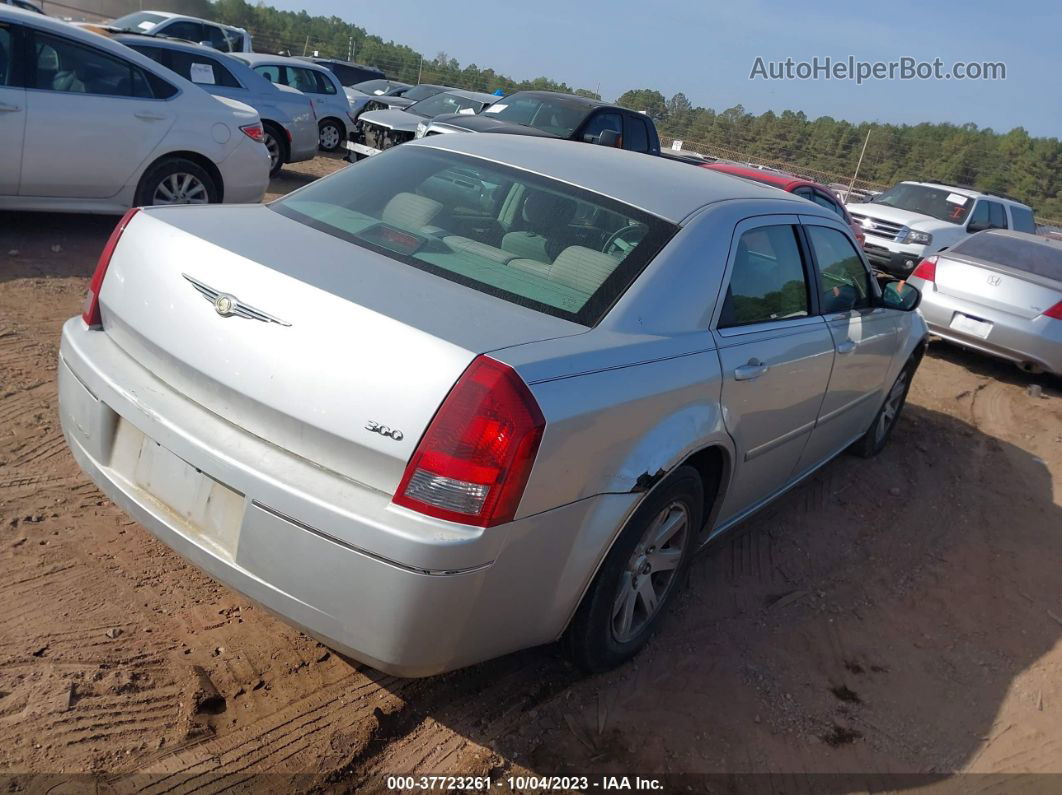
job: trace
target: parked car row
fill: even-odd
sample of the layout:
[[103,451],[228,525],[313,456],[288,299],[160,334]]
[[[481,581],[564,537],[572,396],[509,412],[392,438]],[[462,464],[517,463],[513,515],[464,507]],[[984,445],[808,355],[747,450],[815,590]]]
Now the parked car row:
[[260,115],[250,106],[225,96],[211,96],[189,80],[125,45],[50,17],[3,6],[0,10],[0,152],[0,208],[115,213],[136,205],[259,201],[268,183],[270,162]]

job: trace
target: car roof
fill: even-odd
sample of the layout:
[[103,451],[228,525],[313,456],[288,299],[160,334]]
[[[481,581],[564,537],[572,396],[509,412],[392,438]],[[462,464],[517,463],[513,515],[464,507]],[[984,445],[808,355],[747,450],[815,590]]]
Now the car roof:
[[272,63],[277,64],[290,64],[321,71],[330,74],[332,73],[325,67],[311,61],[302,59],[302,58],[251,52],[233,52],[228,54],[244,61],[255,65]]
[[804,179],[784,172],[764,170],[750,167],[720,163],[705,163],[700,166],[708,170],[719,171],[768,184],[789,191],[802,186],[816,187],[825,190],[822,186],[811,180]]
[[910,180],[902,180],[903,183],[938,189],[944,189],[971,198],[986,198],[1031,209],[1028,205],[1009,196],[982,190],[969,186],[953,185],[941,182]]
[[441,87],[445,89],[438,93],[445,94],[450,94],[465,98],[472,99],[479,101],[483,101],[492,102],[501,98],[492,94],[461,89]]
[[383,74],[382,70],[376,67],[336,58],[331,58],[315,56],[292,56],[301,59],[308,60],[315,63],[333,63],[353,67],[359,69],[382,73]]
[[583,105],[588,108],[605,107],[620,107],[610,103],[578,95],[550,91],[536,90],[528,90],[515,92],[507,95],[505,99],[510,99],[515,96],[530,96],[543,99],[563,100],[571,104]]
[[230,55],[219,50],[184,39],[162,35],[153,35],[145,33],[123,32],[113,34],[109,37],[120,43],[133,42],[168,48],[202,52],[206,56]]
[[827,211],[799,197],[780,193],[777,189],[677,161],[598,145],[529,136],[498,134],[455,134],[429,136],[403,145],[428,147],[482,158],[529,171],[610,197],[674,223],[680,223],[692,213],[708,204],[731,199],[760,199],[790,201],[794,204],[793,213],[823,214]]

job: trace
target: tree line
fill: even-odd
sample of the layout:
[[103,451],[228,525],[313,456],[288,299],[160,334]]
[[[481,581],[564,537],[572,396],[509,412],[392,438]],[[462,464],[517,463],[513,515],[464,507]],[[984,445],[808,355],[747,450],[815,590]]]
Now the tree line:
[[[784,164],[842,178],[852,175],[865,140],[867,144],[859,181],[885,186],[902,179],[936,180],[1006,194],[1030,204],[1042,219],[1062,219],[1062,144],[1057,138],[1033,137],[1020,126],[1004,133],[972,124],[931,123],[907,124],[855,123],[826,116],[810,119],[801,111],[749,113],[740,105],[720,111],[694,106],[682,92],[668,98],[655,89],[633,89],[618,97],[618,104],[648,113],[656,122],[663,136],[685,140],[687,147],[737,159]],[[443,51],[430,58],[404,44],[386,41],[343,19],[275,9],[264,4],[252,5],[242,0],[171,0],[171,6],[251,30],[257,49],[345,58],[382,68],[392,78],[409,82],[431,82],[485,91],[552,90],[598,98],[596,92],[544,77],[521,81],[475,64],[464,65]]]

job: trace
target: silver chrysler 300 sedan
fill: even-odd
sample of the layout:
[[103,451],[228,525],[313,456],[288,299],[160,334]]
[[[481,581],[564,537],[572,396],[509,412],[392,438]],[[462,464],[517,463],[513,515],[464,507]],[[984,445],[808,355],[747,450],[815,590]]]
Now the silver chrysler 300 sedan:
[[915,269],[909,281],[923,292],[922,312],[932,333],[954,343],[1013,362],[1029,373],[1049,372],[1062,376],[1062,244],[1034,234],[1004,230],[989,230],[972,235],[954,247],[923,260]]
[[201,568],[352,657],[397,675],[428,675],[562,638],[583,667],[598,671],[630,658],[649,638],[697,549],[849,447],[867,456],[885,446],[927,337],[915,289],[893,281],[880,290],[842,218],[803,199],[718,173],[625,151],[522,136],[437,136],[386,151],[265,206],[154,208],[128,214],[106,244],[82,315],[64,325],[59,378],[63,429],[74,456],[105,492],[153,533]]

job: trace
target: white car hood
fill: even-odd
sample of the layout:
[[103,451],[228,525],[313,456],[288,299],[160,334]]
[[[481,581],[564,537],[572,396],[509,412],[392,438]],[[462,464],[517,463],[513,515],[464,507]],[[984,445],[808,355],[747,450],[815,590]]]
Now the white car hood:
[[880,204],[870,203],[857,203],[846,205],[849,212],[899,224],[914,229],[926,231],[954,225],[927,215]]
[[389,109],[363,113],[359,116],[359,120],[390,129],[411,132],[416,132],[417,123],[429,121],[423,117],[400,110]]

